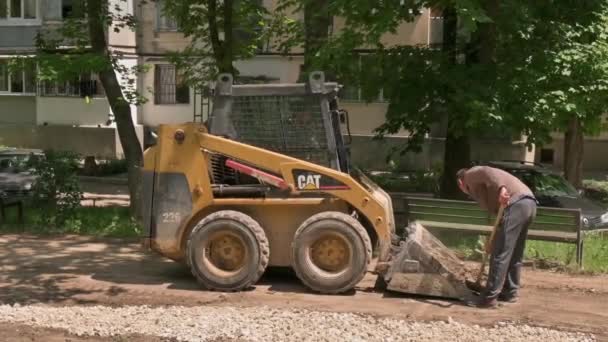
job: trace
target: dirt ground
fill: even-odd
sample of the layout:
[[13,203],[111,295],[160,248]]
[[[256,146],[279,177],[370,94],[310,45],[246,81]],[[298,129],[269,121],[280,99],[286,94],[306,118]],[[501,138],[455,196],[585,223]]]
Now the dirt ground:
[[9,324],[0,324],[0,334],[3,342],[22,342],[26,341],[63,342],[71,341],[72,342],[130,342],[158,342],[171,341],[173,340],[149,336],[131,336],[109,337],[81,337],[71,335],[63,331],[54,329],[36,328],[28,326]]
[[[370,274],[359,285],[354,293],[332,296],[309,293],[288,270],[269,270],[254,290],[237,293],[202,292],[186,268],[182,265],[142,251],[137,243],[108,239],[97,239],[73,236],[61,237],[41,237],[18,235],[0,235],[0,303],[7,304],[93,305],[194,305],[267,306],[280,308],[340,312],[353,312],[407,319],[426,320],[446,320],[450,317],[457,321],[470,324],[491,325],[499,321],[514,321],[559,329],[594,333],[601,340],[608,340],[608,276],[578,276],[527,269],[523,273],[524,286],[520,303],[504,305],[497,309],[483,310],[466,307],[457,302],[431,299],[374,291],[374,276]],[[83,339],[67,336],[61,331],[27,328],[27,335],[20,334],[24,327],[0,325],[0,334],[8,341],[26,340],[37,341],[114,341],[117,339]],[[134,337],[127,340],[155,340],[150,338]]]

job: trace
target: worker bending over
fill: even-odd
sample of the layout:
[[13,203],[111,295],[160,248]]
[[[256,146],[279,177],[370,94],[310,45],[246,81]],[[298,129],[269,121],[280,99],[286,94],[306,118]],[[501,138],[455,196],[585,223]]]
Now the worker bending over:
[[481,208],[497,216],[501,204],[504,208],[503,217],[495,235],[494,241],[489,241],[492,245],[488,278],[485,288],[481,291],[480,296],[468,302],[467,305],[486,308],[497,306],[497,301],[516,302],[520,285],[521,270],[528,228],[535,218],[537,202],[531,190],[516,177],[503,170],[486,166],[476,166],[468,169],[462,169],[457,172],[457,181],[460,189],[467,194],[479,204]]

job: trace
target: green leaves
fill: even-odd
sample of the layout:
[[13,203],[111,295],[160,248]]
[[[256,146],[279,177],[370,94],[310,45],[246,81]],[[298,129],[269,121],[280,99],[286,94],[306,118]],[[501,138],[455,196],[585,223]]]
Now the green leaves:
[[78,156],[70,152],[49,151],[45,151],[44,157],[35,159],[34,166],[34,173],[36,180],[33,186],[34,200],[38,208],[41,208],[44,212],[41,218],[45,224],[55,226],[61,226],[76,215],[76,211],[80,206],[82,194],[78,177],[77,178],[78,160]]
[[171,61],[177,65],[186,75],[186,82],[195,87],[204,87],[211,81],[215,80],[219,72],[230,72],[238,76],[238,72],[234,65],[235,61],[248,59],[256,55],[260,49],[274,45],[284,52],[293,47],[294,37],[300,37],[299,33],[301,29],[298,23],[280,12],[270,13],[258,0],[238,0],[228,1],[206,0],[181,0],[179,1],[163,1],[165,14],[176,19],[180,30],[190,41],[187,47],[181,51],[176,51],[171,54]]
[[[581,119],[586,133],[597,132],[601,117],[608,105],[608,40],[608,10],[606,1],[551,3],[513,0],[500,2],[496,1],[464,0],[371,2],[360,0],[337,0],[331,2],[336,12],[344,17],[345,27],[323,48],[316,66],[334,72],[342,84],[361,87],[364,99],[372,101],[379,88],[390,103],[384,124],[377,129],[378,136],[395,133],[403,129],[411,133],[406,150],[417,150],[425,135],[449,115],[451,119],[448,128],[453,135],[485,136],[490,132],[524,133],[531,142],[547,142],[553,131],[563,129],[573,114]],[[458,30],[455,45],[438,49],[425,46],[385,45],[378,43],[380,37],[413,20],[416,14],[426,7],[443,8],[452,7],[458,15]],[[363,68],[353,67],[360,65],[351,51],[361,48],[373,48],[374,57],[367,57]]]

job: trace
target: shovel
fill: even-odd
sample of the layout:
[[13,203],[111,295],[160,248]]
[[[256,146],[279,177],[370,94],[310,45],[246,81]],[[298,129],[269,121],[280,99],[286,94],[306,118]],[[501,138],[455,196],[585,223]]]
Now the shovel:
[[480,292],[482,288],[482,279],[488,259],[492,252],[494,239],[498,228],[500,224],[504,212],[505,206],[501,205],[498,212],[493,228],[491,235],[487,238],[484,247],[483,255],[481,264],[477,279],[475,283],[469,283],[468,287],[476,291]]

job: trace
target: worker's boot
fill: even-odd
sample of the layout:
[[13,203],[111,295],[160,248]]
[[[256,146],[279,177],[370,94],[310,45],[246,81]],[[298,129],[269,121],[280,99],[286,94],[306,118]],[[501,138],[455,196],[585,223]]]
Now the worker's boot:
[[489,298],[485,296],[481,296],[473,297],[465,302],[467,306],[475,307],[480,308],[495,308],[498,306],[498,302],[496,298]]
[[518,299],[518,295],[512,295],[502,294],[502,293],[498,296],[498,300],[502,302],[511,303],[517,303]]

